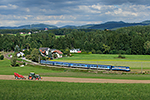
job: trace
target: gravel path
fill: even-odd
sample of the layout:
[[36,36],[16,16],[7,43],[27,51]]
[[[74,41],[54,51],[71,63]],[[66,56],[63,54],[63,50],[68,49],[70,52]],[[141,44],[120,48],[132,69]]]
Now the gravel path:
[[[43,79],[39,81],[46,81],[61,82],[68,82],[83,83],[150,83],[150,80],[127,80],[113,79],[98,79],[84,78],[75,78],[61,77],[43,77]],[[0,79],[3,80],[16,80],[14,76],[15,75],[0,75]],[[28,77],[26,76],[25,76],[26,78]]]

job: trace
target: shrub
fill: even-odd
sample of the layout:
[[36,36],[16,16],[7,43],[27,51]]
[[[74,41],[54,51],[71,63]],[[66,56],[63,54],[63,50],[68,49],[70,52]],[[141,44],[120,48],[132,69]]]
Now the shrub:
[[102,54],[102,51],[101,50],[97,50],[96,54],[97,53],[98,54]]
[[32,56],[28,55],[27,54],[26,59],[28,59]]
[[125,54],[127,52],[123,50],[119,50],[118,53],[121,54]]
[[125,58],[125,56],[123,56],[120,54],[119,53],[118,58]]
[[4,58],[4,56],[2,54],[0,57],[0,60],[3,60]]
[[88,54],[92,54],[92,52],[88,52]]

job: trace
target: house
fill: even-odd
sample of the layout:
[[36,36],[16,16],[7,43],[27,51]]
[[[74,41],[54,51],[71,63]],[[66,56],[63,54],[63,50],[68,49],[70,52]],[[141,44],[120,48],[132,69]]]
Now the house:
[[57,57],[60,58],[62,57],[63,53],[59,50],[55,49],[51,49],[47,47],[43,47],[39,48],[39,53],[40,51],[41,55],[46,57],[47,55],[47,58],[50,51],[52,55],[54,58],[54,54],[57,54]]
[[31,35],[31,32],[28,32],[29,35]]
[[25,54],[22,52],[18,52],[17,55],[17,57],[23,57]]
[[42,54],[46,55],[50,54],[49,53],[50,48],[46,47],[41,47],[43,48],[39,48],[39,50]]
[[20,32],[20,34],[25,34],[25,32]]
[[80,49],[72,49],[71,48],[70,53],[81,53]]
[[48,28],[45,28],[44,31],[48,31]]
[[27,49],[22,49],[22,51],[25,51]]
[[63,53],[59,50],[53,49],[51,49],[51,51],[52,55],[56,54],[58,58],[62,58]]

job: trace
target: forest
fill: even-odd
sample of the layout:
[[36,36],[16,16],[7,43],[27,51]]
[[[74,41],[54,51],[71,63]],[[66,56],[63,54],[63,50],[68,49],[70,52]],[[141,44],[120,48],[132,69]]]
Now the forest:
[[[30,49],[44,47],[48,47],[52,49],[58,49],[62,51],[64,51],[67,49],[80,48],[82,52],[91,52],[94,54],[134,54],[143,55],[150,54],[150,26],[130,26],[132,27],[127,27],[121,28],[114,30],[106,30],[108,29],[103,30],[83,29],[56,29],[45,31],[41,31],[38,33],[33,33],[33,30],[24,30],[26,29],[20,30],[0,30],[0,51],[9,51],[14,50],[16,45],[18,45],[20,49]],[[32,35],[20,36],[19,31],[23,32],[32,31]],[[60,35],[57,38],[56,35]],[[12,33],[11,35],[7,33]],[[16,34],[17,35],[12,35],[12,34]]]

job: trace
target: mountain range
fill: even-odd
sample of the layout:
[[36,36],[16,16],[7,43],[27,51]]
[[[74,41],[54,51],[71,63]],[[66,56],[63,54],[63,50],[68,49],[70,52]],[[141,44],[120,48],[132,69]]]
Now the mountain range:
[[90,24],[79,26],[68,25],[61,27],[53,26],[55,25],[40,24],[25,25],[16,27],[0,27],[0,29],[39,29],[44,30],[44,28],[53,29],[65,28],[68,29],[102,29],[100,30],[109,29],[115,29],[123,27],[135,26],[139,25],[143,26],[150,25],[150,20],[148,20],[138,23],[127,23],[122,21],[116,22],[118,21],[110,21],[105,23],[99,24]]

